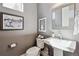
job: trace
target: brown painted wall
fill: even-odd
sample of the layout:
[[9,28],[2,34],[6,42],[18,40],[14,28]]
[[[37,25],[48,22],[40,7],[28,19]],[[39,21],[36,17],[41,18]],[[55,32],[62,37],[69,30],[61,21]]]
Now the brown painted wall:
[[[0,55],[4,55],[2,56],[7,55],[19,55],[26,51],[26,49],[30,47],[34,44],[35,40],[35,35],[33,34],[30,34],[26,35],[15,35],[11,36],[13,35],[8,36],[10,35],[0,36]],[[11,48],[8,47],[8,45],[9,45],[14,42],[18,44],[17,45],[16,47],[11,49]],[[0,33],[1,35],[1,31]]]
[[[13,55],[11,56],[18,55],[19,55],[23,53],[30,47],[34,45],[35,39],[37,32],[37,8],[36,4],[32,4],[32,3],[29,4],[25,3],[24,6],[24,13],[19,12],[17,11],[2,7],[1,3],[0,6],[0,11],[9,13],[19,15],[23,15],[24,17],[24,30],[20,30],[6,31],[0,31],[0,56],[5,56],[9,55],[7,56]],[[8,45],[9,45],[14,42],[18,44],[17,45],[16,47],[11,49],[11,48],[8,47]]]

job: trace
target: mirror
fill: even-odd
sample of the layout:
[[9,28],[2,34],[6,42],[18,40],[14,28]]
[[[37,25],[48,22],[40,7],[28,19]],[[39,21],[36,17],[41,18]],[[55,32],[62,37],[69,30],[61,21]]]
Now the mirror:
[[61,8],[58,8],[52,11],[52,28],[55,29],[61,29],[62,24],[61,20],[62,22],[61,15]]
[[63,27],[70,28],[71,28],[73,23],[71,23],[74,19],[74,4],[70,5],[69,5],[62,8],[62,29]]
[[64,5],[56,8],[52,10],[52,29],[68,29],[69,30],[73,28],[74,24],[74,13],[75,15],[74,8],[74,4],[66,4],[68,5]]

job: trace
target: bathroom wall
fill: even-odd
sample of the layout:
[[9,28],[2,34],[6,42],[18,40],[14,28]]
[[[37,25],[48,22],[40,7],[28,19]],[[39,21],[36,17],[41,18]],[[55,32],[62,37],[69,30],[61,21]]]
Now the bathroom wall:
[[[51,35],[51,13],[52,9],[51,9],[54,4],[55,3],[38,3],[37,6],[37,19],[39,20],[41,18],[46,17],[47,18],[46,21],[46,32],[45,32],[41,34]],[[42,32],[37,31],[40,33]],[[39,22],[38,23],[39,25]]]
[[[0,57],[2,54],[2,56],[7,55],[11,56],[10,55],[14,56],[15,55],[19,55],[25,52],[26,52],[26,51],[29,47],[33,46],[35,41],[35,37],[37,33],[37,4],[28,3],[30,4],[26,3],[24,3],[24,11],[22,14],[21,12],[10,9],[3,7],[2,6],[1,2],[0,5],[0,12],[4,12],[13,14],[17,15],[24,16],[24,30],[16,30],[4,31],[0,31]],[[18,44],[17,45],[16,47],[11,49],[12,48],[8,48],[8,44],[9,45],[14,42]]]

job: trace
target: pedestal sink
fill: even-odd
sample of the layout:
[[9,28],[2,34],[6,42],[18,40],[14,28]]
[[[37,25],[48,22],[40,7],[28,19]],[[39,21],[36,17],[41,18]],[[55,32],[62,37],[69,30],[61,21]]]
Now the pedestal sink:
[[51,38],[53,37],[49,38],[48,38],[44,40],[45,43],[51,45],[51,46],[65,51],[72,52],[73,53],[76,47],[76,41],[66,40],[55,38]]

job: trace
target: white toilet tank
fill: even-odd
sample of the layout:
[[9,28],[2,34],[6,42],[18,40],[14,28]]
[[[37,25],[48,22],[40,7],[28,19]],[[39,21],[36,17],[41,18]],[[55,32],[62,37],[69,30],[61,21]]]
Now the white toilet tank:
[[45,48],[44,47],[44,39],[36,38],[37,43],[36,41],[37,45],[37,47],[39,47],[41,49]]

